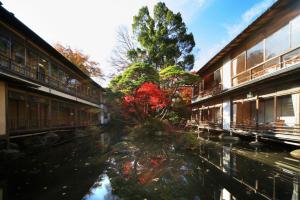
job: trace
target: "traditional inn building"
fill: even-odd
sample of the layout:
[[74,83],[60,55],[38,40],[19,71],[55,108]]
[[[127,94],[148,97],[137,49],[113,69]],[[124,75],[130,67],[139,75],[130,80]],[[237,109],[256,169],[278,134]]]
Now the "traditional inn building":
[[300,145],[300,31],[300,0],[278,0],[264,13],[228,44],[196,73],[200,76],[199,83],[195,85],[193,89],[192,108],[192,121],[203,128],[231,131],[236,133],[248,135],[255,135],[260,137],[292,144],[296,145]]
[[21,135],[28,134],[45,132],[51,130],[62,130],[100,124],[100,121],[105,119],[102,111],[104,107],[101,103],[104,90],[87,75],[80,70],[35,33],[0,5],[0,138],[5,139],[17,137]]

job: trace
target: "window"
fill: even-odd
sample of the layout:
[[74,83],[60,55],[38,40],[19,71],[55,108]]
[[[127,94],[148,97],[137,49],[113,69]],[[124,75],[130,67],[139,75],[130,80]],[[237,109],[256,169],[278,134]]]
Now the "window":
[[260,63],[263,62],[264,58],[264,53],[263,42],[261,42],[252,47],[247,51],[247,69],[251,68]]
[[18,64],[23,65],[25,65],[25,48],[24,46],[14,42],[12,45],[12,57],[14,61]]
[[51,64],[51,75],[54,79],[58,79],[59,75],[59,71],[58,68],[59,70],[58,66],[52,63]]
[[38,63],[38,58],[37,54],[35,54],[32,50],[28,50],[27,53],[27,58],[26,62],[27,66],[31,67],[33,69],[37,69]]
[[300,46],[300,16],[298,16],[298,17],[292,20],[291,23],[291,43],[293,48]]
[[265,45],[266,51],[266,59],[269,59],[278,55],[284,52],[289,49],[289,26],[287,25],[277,31],[267,38],[266,39]]
[[193,96],[198,96],[199,94],[199,84],[197,84],[193,86]]
[[296,122],[296,118],[298,99],[298,95],[296,94],[291,94],[293,95],[288,95],[279,97],[277,103],[277,120],[280,120],[284,125],[293,126]]
[[221,70],[219,69],[215,71],[214,74],[214,81],[216,85],[217,85],[222,82],[221,74]]
[[48,67],[49,65],[48,60],[44,59],[46,58],[41,58],[40,56],[38,64],[39,70],[39,80],[44,81],[42,82],[47,82],[48,78]]
[[7,38],[0,36],[0,54],[1,54],[8,57],[9,55],[9,49],[10,45],[9,44],[9,40]]
[[232,68],[233,76],[235,76],[240,73],[244,71],[245,71],[245,52],[243,52],[243,53],[236,57],[232,62]]

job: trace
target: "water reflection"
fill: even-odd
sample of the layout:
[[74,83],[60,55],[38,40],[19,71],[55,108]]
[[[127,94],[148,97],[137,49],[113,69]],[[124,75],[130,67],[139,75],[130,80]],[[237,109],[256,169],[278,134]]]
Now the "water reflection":
[[109,178],[106,174],[103,174],[99,179],[92,187],[89,192],[83,199],[84,200],[119,200],[120,198],[112,194],[112,187]]
[[125,142],[117,144],[114,148],[110,157],[107,161],[108,165],[107,170],[100,178],[98,182],[93,186],[89,193],[84,199],[121,199],[205,199],[221,200],[243,199],[284,199],[295,200],[299,199],[299,161],[291,158],[287,154],[278,156],[277,152],[267,152],[260,150],[251,150],[243,148],[239,148],[239,144],[215,142],[203,140],[199,144],[199,152],[193,156],[191,152],[186,152],[177,148],[174,144],[164,141],[146,141],[137,143]]

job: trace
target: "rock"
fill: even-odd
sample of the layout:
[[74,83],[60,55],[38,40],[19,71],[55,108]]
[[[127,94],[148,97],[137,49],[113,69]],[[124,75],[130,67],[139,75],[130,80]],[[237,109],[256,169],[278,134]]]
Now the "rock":
[[19,145],[15,143],[9,143],[9,149],[14,149],[18,150],[19,149]]
[[86,137],[86,134],[84,130],[78,129],[77,130],[76,129],[74,133],[76,138],[79,138]]
[[0,151],[0,159],[2,159],[2,158],[6,160],[7,159],[16,159],[20,157],[22,155],[19,150],[15,149],[4,149]]
[[298,150],[295,150],[291,152],[290,153],[291,156],[295,158],[300,159],[300,149],[296,149]]
[[163,134],[163,132],[161,131],[156,131],[155,134],[157,136],[162,136]]
[[230,141],[238,141],[241,139],[239,137],[231,136],[225,136],[224,135],[223,140]]
[[44,136],[44,144],[47,145],[52,145],[56,143],[57,143],[60,138],[58,135],[52,132],[49,133]]
[[29,138],[24,139],[23,143],[25,147],[38,147],[44,145],[45,141],[46,140],[42,137],[40,136],[34,136],[30,137],[27,137]]
[[263,146],[264,144],[261,142],[257,141],[253,141],[249,143],[250,146],[259,147]]

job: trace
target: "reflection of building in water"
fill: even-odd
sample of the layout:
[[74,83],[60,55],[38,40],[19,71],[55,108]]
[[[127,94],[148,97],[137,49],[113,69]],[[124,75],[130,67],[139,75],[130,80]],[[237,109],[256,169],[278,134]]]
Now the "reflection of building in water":
[[299,200],[300,195],[299,184],[299,178],[298,176],[298,181],[297,182],[293,184],[293,192],[292,199],[290,200]]
[[236,169],[236,155],[231,153],[232,147],[223,146],[222,162],[223,172],[224,172],[230,175],[235,175]]
[[[239,192],[231,186],[234,183],[240,187],[245,188],[253,193],[258,194],[264,198],[269,199],[284,199],[299,200],[299,170],[300,172],[299,161],[295,160],[295,159],[283,157],[279,162],[277,159],[273,166],[272,164],[265,164],[262,162],[246,157],[244,153],[257,155],[257,152],[252,152],[248,151],[241,154],[237,152],[245,151],[242,149],[236,149],[232,150],[232,146],[223,146],[215,145],[213,149],[211,142],[201,142],[200,147],[200,157],[212,167],[217,169],[221,174],[217,176],[224,176],[225,182],[216,182],[222,187],[219,192],[220,192],[221,199],[234,199],[233,194],[236,198]],[[200,178],[205,178],[207,174],[202,174]],[[204,180],[202,185],[207,186]],[[230,192],[232,195],[228,196]],[[227,179],[230,178],[230,181]]]
[[220,196],[220,200],[235,200],[236,199],[227,189],[223,188],[221,191]]
[[4,200],[5,199],[6,191],[6,187],[5,183],[0,181],[0,200]]

